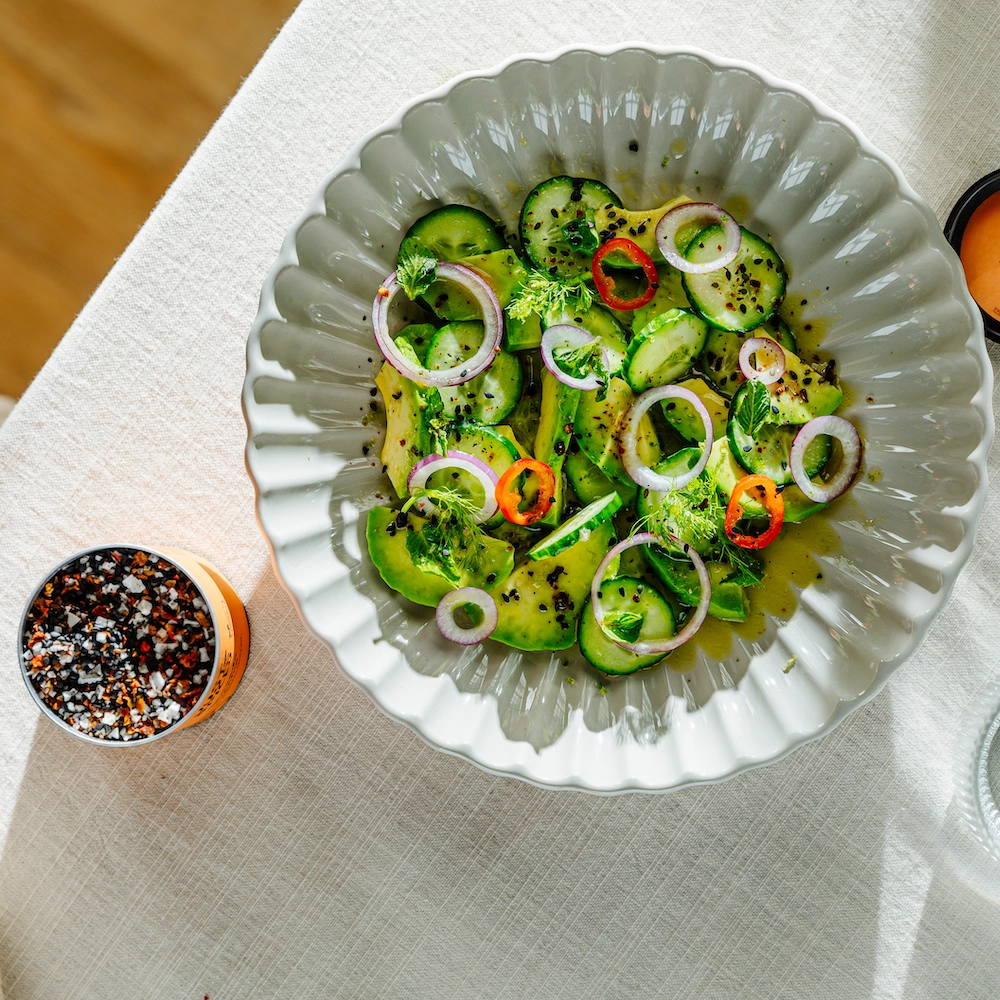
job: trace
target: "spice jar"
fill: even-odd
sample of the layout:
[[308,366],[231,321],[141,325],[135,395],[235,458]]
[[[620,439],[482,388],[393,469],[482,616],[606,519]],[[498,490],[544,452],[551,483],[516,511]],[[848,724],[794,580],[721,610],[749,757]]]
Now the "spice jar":
[[232,696],[244,672],[249,649],[249,626],[244,606],[227,578],[207,560],[181,549],[130,545],[103,545],[80,551],[59,564],[38,586],[26,604],[18,636],[19,660],[26,685],[45,715],[64,730],[92,744],[120,746],[142,744],[199,723],[217,711]]

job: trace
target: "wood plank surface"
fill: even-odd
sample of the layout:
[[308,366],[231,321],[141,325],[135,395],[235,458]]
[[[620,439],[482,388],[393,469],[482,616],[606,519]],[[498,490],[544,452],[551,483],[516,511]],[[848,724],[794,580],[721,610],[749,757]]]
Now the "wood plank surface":
[[295,6],[296,0],[0,0],[0,193],[0,395],[20,396],[79,311]]

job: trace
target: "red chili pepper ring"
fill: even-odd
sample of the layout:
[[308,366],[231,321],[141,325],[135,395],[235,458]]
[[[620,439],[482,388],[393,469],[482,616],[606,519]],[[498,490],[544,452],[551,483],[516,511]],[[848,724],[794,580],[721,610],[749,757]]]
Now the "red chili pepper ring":
[[[551,467],[540,461],[530,457],[516,460],[501,476],[495,488],[495,498],[502,513],[509,522],[521,525],[528,525],[544,517],[551,507],[554,499],[555,489],[555,475]],[[517,479],[525,472],[534,472],[538,479],[538,492],[534,505],[528,510],[522,512],[518,507],[524,498],[517,485]]]
[[[737,546],[747,549],[759,549],[767,546],[776,539],[781,530],[784,519],[784,501],[774,481],[768,477],[760,474],[746,476],[737,482],[730,497],[725,516],[725,530],[728,537]],[[747,535],[736,532],[736,525],[744,513],[741,503],[742,495],[750,490],[759,490],[762,495],[758,497],[763,504],[769,516],[769,525],[766,531],[759,535]]]
[[[635,243],[629,239],[616,237],[603,244],[594,254],[592,262],[592,273],[596,287],[604,303],[611,308],[622,311],[638,309],[652,300],[658,288],[658,274],[652,258]],[[621,253],[644,272],[648,283],[646,289],[633,299],[622,299],[615,292],[616,283],[614,278],[604,272],[604,263],[606,256],[615,252]]]

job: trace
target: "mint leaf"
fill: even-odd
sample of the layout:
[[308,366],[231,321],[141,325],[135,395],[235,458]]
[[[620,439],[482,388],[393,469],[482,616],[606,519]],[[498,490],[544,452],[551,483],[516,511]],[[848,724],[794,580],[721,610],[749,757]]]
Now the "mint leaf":
[[639,637],[645,616],[631,611],[609,611],[604,618],[604,627],[626,642],[634,643]]
[[553,348],[553,359],[561,370],[572,377],[584,379],[591,374],[596,375],[605,386],[608,381],[608,374],[604,363],[600,342],[596,340],[575,348],[563,346]]
[[437,260],[416,244],[408,246],[405,240],[400,249],[396,272],[396,280],[410,299],[414,300],[426,292],[435,279]]
[[747,382],[741,392],[735,415],[737,422],[745,434],[752,437],[755,432],[767,419],[771,411],[770,392],[764,384],[754,379]]

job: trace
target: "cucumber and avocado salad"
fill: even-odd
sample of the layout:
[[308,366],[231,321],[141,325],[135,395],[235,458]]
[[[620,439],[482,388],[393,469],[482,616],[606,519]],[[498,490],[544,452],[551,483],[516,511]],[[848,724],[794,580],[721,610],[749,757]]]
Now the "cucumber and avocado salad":
[[[784,263],[771,245],[746,229],[741,229],[742,241],[735,259],[724,268],[704,274],[685,273],[683,277],[684,288],[693,309],[709,323],[724,330],[747,331],[760,326],[771,316],[784,297],[786,282]],[[684,257],[693,263],[707,262],[718,257],[725,245],[722,225],[713,225],[699,233],[686,248]]]
[[471,207],[456,205],[449,205],[434,210],[420,218],[409,228],[400,246],[399,256],[403,257],[419,250],[437,259],[452,262],[505,249],[506,242],[497,224],[484,213]]
[[[668,603],[648,582],[630,576],[619,576],[602,582],[599,593],[606,621],[614,632],[627,641],[654,640],[675,635],[674,615]],[[652,665],[663,659],[665,654],[659,653],[642,655],[623,649],[607,636],[596,620],[589,595],[580,622],[579,640],[581,652],[592,665],[606,674],[624,675]]]
[[[487,214],[463,204],[438,207],[413,223],[400,246],[395,290],[410,299],[394,316],[409,322],[391,335],[398,351],[374,378],[387,420],[379,458],[399,502],[369,510],[365,531],[369,554],[384,584],[407,600],[430,607],[461,586],[483,589],[497,605],[497,627],[479,634],[467,627],[456,641],[491,639],[519,650],[567,650],[578,645],[581,657],[604,676],[626,675],[664,662],[664,654],[635,655],[619,643],[671,638],[703,597],[694,554],[702,556],[711,582],[707,613],[728,622],[748,620],[751,588],[761,584],[768,564],[740,533],[770,516],[760,497],[744,493],[741,520],[726,533],[726,507],[739,481],[752,472],[772,478],[784,502],[784,523],[801,521],[824,509],[794,484],[789,451],[799,429],[815,417],[835,413],[843,400],[833,362],[808,361],[799,355],[793,331],[778,312],[787,282],[785,265],[769,242],[743,228],[737,259],[707,275],[678,270],[664,260],[655,239],[656,223],[682,197],[655,208],[626,208],[613,190],[591,178],[556,176],[537,185],[525,198],[518,220],[519,248],[509,245],[503,228]],[[639,394],[660,386],[678,386],[694,394],[709,413],[714,441],[702,473],[662,493],[639,485],[626,472],[625,418]],[[647,411],[638,425],[634,458],[672,482],[701,461],[706,429],[693,402],[672,396]],[[474,294],[435,274],[435,261],[455,262],[478,273],[491,288],[503,313],[503,339],[488,367],[458,386],[435,386],[432,372],[459,367],[477,353],[484,339],[483,304]],[[583,391],[539,349],[546,329],[562,323],[580,327],[600,342],[600,359],[586,344],[573,364],[597,375],[598,388]],[[770,386],[742,376],[738,355],[746,338],[768,336],[784,350],[785,372]],[[615,237],[633,241],[640,250],[606,257],[627,292],[640,275],[634,311],[593,280],[593,253]],[[630,547],[608,563],[601,586],[607,632],[598,625],[589,601],[594,575],[617,539],[639,531],[652,533],[660,543]],[[680,233],[686,259],[699,262],[718,257],[722,228],[695,221]],[[805,473],[830,484],[841,461],[828,436],[818,435],[806,451]],[[409,484],[413,467],[423,459],[448,456],[432,472]],[[652,290],[637,267],[650,268],[650,257],[660,280]],[[504,477],[518,460],[517,476]]]
[[[500,424],[514,409],[521,397],[522,377],[521,363],[514,355],[501,350],[491,366],[479,376],[457,386],[443,386],[439,390],[445,415],[465,417],[485,424]],[[473,356],[482,344],[484,333],[483,325],[480,321],[452,322],[436,332],[427,350],[425,366],[433,371],[450,368]]]
[[621,201],[608,187],[596,180],[559,176],[541,182],[526,197],[520,217],[519,232],[523,249],[534,267],[553,276],[572,278],[590,274],[593,255],[599,244],[594,225],[594,215],[599,208],[621,207]]

